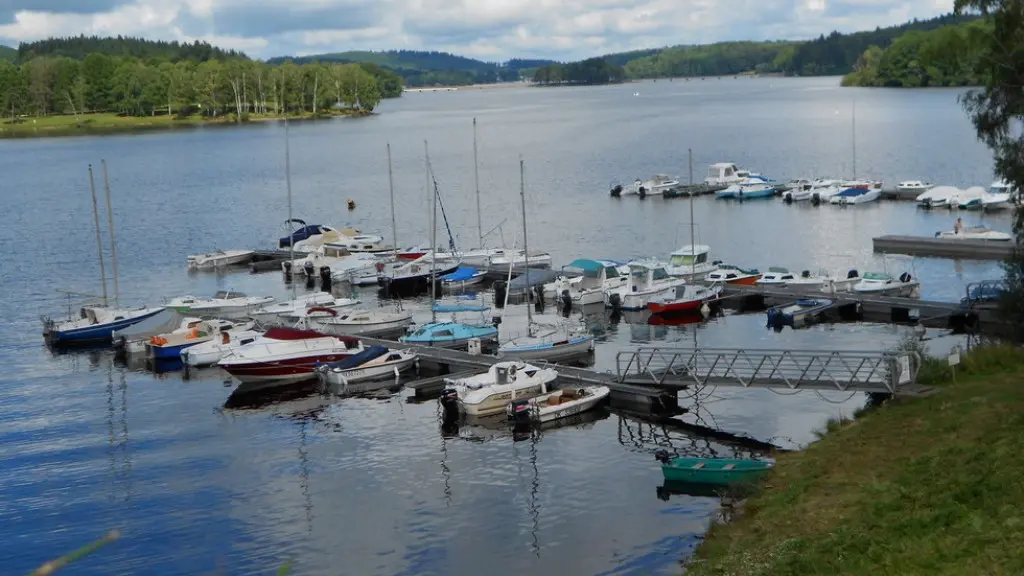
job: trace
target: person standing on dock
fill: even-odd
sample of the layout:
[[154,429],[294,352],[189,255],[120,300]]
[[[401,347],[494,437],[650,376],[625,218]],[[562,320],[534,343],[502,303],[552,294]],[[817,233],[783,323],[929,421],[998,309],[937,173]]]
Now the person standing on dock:
[[962,221],[961,217],[958,217],[954,226],[954,234],[958,235],[962,233],[963,227]]

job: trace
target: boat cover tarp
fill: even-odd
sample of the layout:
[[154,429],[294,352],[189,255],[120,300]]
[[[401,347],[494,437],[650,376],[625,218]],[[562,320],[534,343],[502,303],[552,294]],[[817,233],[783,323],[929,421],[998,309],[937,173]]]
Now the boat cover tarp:
[[326,364],[331,369],[338,369],[343,370],[355,368],[388,353],[389,348],[381,346],[372,346],[362,352],[348,357],[342,360]]
[[437,304],[433,308],[434,312],[443,313],[470,312],[484,312],[488,310],[489,306],[474,304],[453,304],[449,305]]
[[477,269],[471,267],[459,266],[455,272],[441,276],[442,281],[449,281],[453,282],[469,280],[473,278],[478,273]]
[[598,261],[586,259],[577,259],[568,264],[565,268],[570,268],[583,270],[585,272],[598,272],[606,266]]
[[[514,278],[508,285],[508,290],[512,292],[524,291],[524,289],[531,288],[539,284],[545,284],[553,281],[559,276],[559,272],[551,270],[530,269],[528,273],[524,273]],[[527,283],[527,277],[528,275],[529,283]]]
[[164,309],[154,315],[128,327],[113,332],[113,339],[118,340],[123,337],[127,340],[143,339],[167,333],[179,328],[185,318],[194,316],[171,309]]

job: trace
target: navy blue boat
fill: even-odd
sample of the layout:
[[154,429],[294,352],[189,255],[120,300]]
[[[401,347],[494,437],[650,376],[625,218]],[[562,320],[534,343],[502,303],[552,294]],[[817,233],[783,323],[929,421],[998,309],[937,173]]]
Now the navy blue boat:
[[372,346],[367,349],[357,354],[350,356],[338,361],[326,364],[327,369],[338,369],[343,370],[355,368],[390,352],[387,347],[379,346]]

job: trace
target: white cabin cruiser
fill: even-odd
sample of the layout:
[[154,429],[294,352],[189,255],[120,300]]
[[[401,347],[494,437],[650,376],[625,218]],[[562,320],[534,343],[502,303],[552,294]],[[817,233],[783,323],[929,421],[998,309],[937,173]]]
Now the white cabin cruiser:
[[230,319],[246,318],[251,313],[268,304],[274,302],[275,298],[267,296],[249,296],[240,292],[229,290],[223,290],[215,293],[214,297],[204,299],[189,295],[175,298],[167,302],[163,307],[198,316]]
[[718,264],[709,260],[710,248],[705,245],[685,245],[670,254],[669,262],[665,268],[670,276],[691,279],[702,277],[718,268]]
[[605,306],[613,309],[618,308],[625,310],[641,310],[646,308],[651,297],[662,293],[669,289],[677,287],[685,283],[684,279],[671,277],[666,270],[664,265],[658,262],[650,261],[634,261],[629,264],[630,273],[625,285],[617,289],[606,291],[604,295]]
[[343,235],[337,240],[324,245],[339,248],[346,248],[351,254],[364,253],[372,253],[393,252],[395,247],[385,245],[383,237],[378,235],[362,234],[350,236]]
[[542,368],[520,361],[506,361],[494,364],[485,373],[465,378],[444,380],[448,386],[442,393],[441,401],[445,411],[450,411],[452,400],[456,405],[456,410],[463,414],[480,417],[503,413],[510,402],[515,399],[533,397],[547,393],[547,387],[557,379],[558,374],[554,369]]
[[324,266],[330,268],[332,276],[344,277],[363,273],[368,274],[376,274],[376,265],[379,261],[377,256],[368,252],[353,253],[347,246],[337,243],[329,243],[321,246],[303,257],[282,263],[282,270],[286,273],[290,272],[302,276],[317,275]]
[[786,268],[780,267],[770,267],[767,272],[763,273],[760,278],[756,280],[755,285],[763,286],[784,287],[797,278],[796,275]]
[[723,162],[710,165],[708,169],[708,174],[704,181],[706,184],[725,185],[729,185],[740,182],[752,177],[763,179],[760,174],[741,169],[736,164],[729,162]]
[[222,331],[218,337],[185,349],[180,352],[180,358],[183,364],[194,367],[214,365],[224,358],[229,356],[240,347],[253,342],[258,338],[262,336],[263,332],[256,330],[245,330],[241,331]]
[[571,277],[561,276],[553,282],[544,286],[545,295],[550,292],[550,299],[560,300],[567,292],[573,305],[584,306],[602,303],[606,291],[619,289],[627,283],[629,271],[628,266],[622,266],[612,261],[602,260],[577,259],[567,265],[563,269],[583,272],[581,276]]
[[914,193],[921,194],[934,187],[936,185],[916,180],[910,180],[908,181],[903,181],[898,184],[897,189],[899,192],[908,193]]

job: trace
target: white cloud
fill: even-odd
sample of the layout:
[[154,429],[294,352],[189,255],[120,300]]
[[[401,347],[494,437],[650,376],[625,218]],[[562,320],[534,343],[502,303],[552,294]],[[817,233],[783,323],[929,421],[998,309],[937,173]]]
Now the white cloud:
[[846,32],[898,24],[912,17],[927,18],[951,11],[953,0],[662,0],[88,0],[46,0],[44,6],[33,0],[12,0],[0,8],[0,42],[10,43],[77,34],[129,35],[168,40],[206,40],[223,47],[243,50],[255,57],[351,50],[420,49],[443,50],[496,61],[518,56],[575,59],[629,49],[730,40],[804,39],[837,29]]

